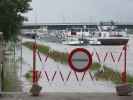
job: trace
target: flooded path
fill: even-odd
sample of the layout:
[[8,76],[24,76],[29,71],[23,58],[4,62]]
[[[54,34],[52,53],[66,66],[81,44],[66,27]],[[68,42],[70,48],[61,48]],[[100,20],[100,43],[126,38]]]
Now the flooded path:
[[[59,63],[58,63],[53,60],[49,58],[48,57],[48,61],[43,65],[41,63],[37,57],[37,69],[42,69],[42,71],[46,70],[48,74],[51,79],[55,71],[57,71],[57,73],[53,81],[49,82],[47,81],[46,77],[43,71],[42,77],[39,81],[39,84],[43,87],[42,92],[114,92],[114,85],[110,82],[94,81],[90,78],[89,74],[86,74],[86,76],[83,81],[79,80],[78,83],[76,79],[74,73],[72,73],[70,79],[69,78],[68,82],[63,82],[59,73],[61,71],[64,78],[66,78],[69,72],[70,71],[71,71],[68,65],[63,65]],[[24,76],[32,67],[32,51],[28,49],[25,47],[23,47],[23,68],[22,70]],[[24,86],[23,91],[29,91],[31,84],[28,82],[23,78]],[[44,58],[45,58],[45,55],[41,54],[41,57]],[[83,76],[79,74],[78,73],[78,77],[80,78]],[[42,68],[43,66],[43,70]]]
[[[91,78],[88,74],[83,81],[78,81],[78,83],[73,72],[71,75],[71,77],[69,81],[67,82],[63,82],[61,77],[60,72],[61,70],[62,76],[66,78],[68,74],[71,70],[68,65],[64,65],[56,62],[53,60],[49,58],[48,59],[46,63],[42,65],[42,64],[39,60],[39,58],[37,58],[37,68],[38,70],[42,69],[43,72],[42,77],[39,81],[39,83],[43,88],[42,92],[82,92],[114,92],[115,90],[114,85],[110,82],[106,82],[91,80]],[[92,53],[92,50],[98,52],[102,60],[105,55],[106,52],[112,52],[115,58],[118,59],[120,53],[123,47],[121,46],[117,47],[119,46],[72,46],[64,45],[57,43],[51,43],[43,41],[38,40],[37,43],[39,44],[43,44],[48,46],[52,49],[61,52],[70,52],[73,48],[78,47],[82,47],[87,49],[91,51]],[[32,51],[29,49],[25,47],[23,47],[23,75],[25,75],[28,71],[32,69]],[[133,50],[133,39],[130,39],[128,46],[127,63],[127,73],[133,75],[133,70],[132,66],[133,64],[132,60]],[[106,62],[102,64],[108,65],[106,66],[109,67],[109,68],[120,71],[121,70],[120,66],[123,66],[123,55],[118,65],[117,63],[113,63],[111,56],[109,55]],[[49,82],[48,81],[44,72],[44,70],[48,72],[49,78],[53,78],[52,77],[56,70],[57,72],[53,81]],[[31,83],[27,82],[28,81],[24,78],[23,77],[24,83],[30,84],[28,85],[24,85],[24,91],[26,91],[30,89]],[[24,39],[23,42],[28,41],[34,41],[29,39]],[[41,56],[44,60],[46,56],[42,54],[41,53]],[[82,75],[78,73],[78,77],[81,79]],[[93,59],[98,62],[96,55]]]

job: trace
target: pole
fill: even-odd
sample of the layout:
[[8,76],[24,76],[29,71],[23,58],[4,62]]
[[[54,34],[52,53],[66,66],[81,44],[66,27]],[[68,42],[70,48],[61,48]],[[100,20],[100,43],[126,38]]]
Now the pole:
[[22,42],[22,34],[21,36],[21,57],[20,68],[21,66],[20,71],[20,75],[22,78],[22,66],[23,59],[23,55],[22,51],[23,53]]
[[36,83],[36,48],[37,50],[36,41],[36,35],[35,38],[35,42],[33,44],[33,73],[32,74],[33,84]]
[[33,44],[33,70],[32,77],[33,81],[32,88],[31,87],[30,91],[32,94],[32,96],[39,96],[40,92],[42,88],[42,87],[38,85],[38,75],[36,74],[38,74],[36,70],[36,52],[37,48],[36,41],[36,33],[34,37],[35,41]]
[[122,77],[122,82],[125,83],[127,82],[127,71],[126,73],[127,69],[126,71],[127,63],[127,44],[123,47],[124,53],[124,69],[122,71],[122,75],[121,79]]
[[1,92],[5,91],[4,90],[4,64],[2,62],[1,67]]

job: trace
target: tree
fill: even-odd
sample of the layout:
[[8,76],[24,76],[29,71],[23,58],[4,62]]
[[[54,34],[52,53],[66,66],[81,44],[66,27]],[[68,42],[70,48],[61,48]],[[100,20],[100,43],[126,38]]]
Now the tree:
[[27,11],[31,10],[30,6],[30,2],[33,0],[0,0],[0,32],[3,32],[3,35],[4,39],[8,41],[9,40],[14,39],[15,41],[17,34],[21,33],[20,32],[20,29],[22,25],[23,21],[27,20],[27,18],[23,16],[23,14],[29,12]]

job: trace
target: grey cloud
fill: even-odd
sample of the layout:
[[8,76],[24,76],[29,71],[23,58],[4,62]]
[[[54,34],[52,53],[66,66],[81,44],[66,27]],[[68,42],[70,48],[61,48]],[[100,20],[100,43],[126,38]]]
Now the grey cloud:
[[25,15],[29,18],[29,22],[35,22],[35,18],[37,17],[37,22],[75,22],[88,22],[101,21],[105,21],[112,20],[126,22],[133,22],[133,0],[33,0],[32,5],[33,9],[34,10]]

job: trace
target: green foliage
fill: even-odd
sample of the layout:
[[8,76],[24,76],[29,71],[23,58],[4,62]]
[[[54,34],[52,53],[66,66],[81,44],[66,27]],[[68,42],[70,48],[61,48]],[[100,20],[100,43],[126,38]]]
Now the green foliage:
[[17,35],[18,34],[21,27],[23,21],[27,19],[21,14],[28,12],[27,11],[31,10],[30,5],[31,0],[0,0],[0,31],[4,33],[4,39],[6,40],[15,39]]
[[32,81],[32,71],[31,70],[29,71],[25,74],[25,76],[28,80]]

